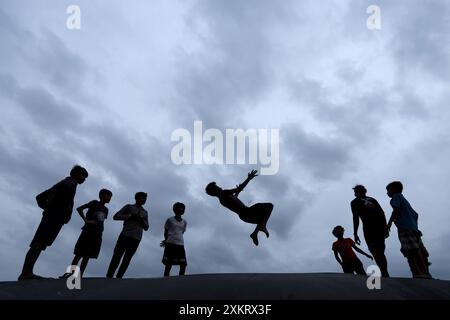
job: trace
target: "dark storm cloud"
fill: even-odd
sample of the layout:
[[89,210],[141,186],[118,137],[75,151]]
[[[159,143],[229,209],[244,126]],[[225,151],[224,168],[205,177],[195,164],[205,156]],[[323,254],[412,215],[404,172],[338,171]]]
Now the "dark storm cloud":
[[[379,54],[394,58],[394,63],[390,66],[395,69],[399,82],[409,82],[416,83],[431,75],[436,80],[447,82],[450,71],[450,37],[448,33],[450,26],[450,21],[448,17],[448,3],[440,0],[420,1],[416,0],[412,1],[404,0],[395,1],[383,0],[375,2],[368,0],[354,2],[348,5],[343,20],[343,26],[347,37],[364,44],[376,43],[380,39],[386,39],[386,44],[383,50],[379,51]],[[365,9],[372,4],[379,6],[381,11],[381,30],[375,32],[367,29],[365,23],[368,16]]]
[[[285,170],[273,176],[259,176],[257,180],[253,182],[251,187],[248,192],[250,196],[242,195],[243,198],[249,197],[252,201],[251,204],[259,202],[270,202],[274,204],[274,207],[269,224],[270,230],[282,239],[286,239],[290,237],[295,230],[293,221],[300,221],[305,211],[313,198],[313,194],[304,187],[304,181],[299,180],[295,166],[288,166],[291,171]],[[290,150],[291,155],[294,150]],[[295,161],[300,161],[297,157]],[[294,143],[298,143],[296,140]]]
[[350,84],[354,84],[361,80],[362,79],[364,75],[366,70],[364,68],[356,66],[351,61],[347,61],[343,60],[345,61],[340,61],[337,65],[335,74],[342,79],[345,83]]
[[79,92],[78,88],[83,85],[84,79],[88,73],[93,73],[95,69],[89,65],[78,55],[70,51],[63,41],[63,40],[45,28],[41,33],[39,38],[35,37],[35,41],[37,45],[36,49],[28,58],[30,62],[40,73],[44,77],[50,81],[51,83],[72,96],[76,96],[75,92]]
[[28,88],[20,89],[13,93],[16,101],[26,112],[29,117],[31,117],[33,122],[41,128],[52,130],[67,128],[69,128],[80,123],[82,119],[81,114],[68,103],[61,101],[57,101],[53,95],[43,88],[37,87],[32,87]]
[[[330,133],[333,138],[328,141],[328,146],[321,148],[322,142],[312,140],[321,140],[313,135],[304,139],[311,146],[317,145],[317,150],[309,154],[313,156],[309,159],[322,159],[319,155],[327,156],[327,152],[331,152],[334,157],[326,157],[326,161],[337,162],[347,161],[350,153],[361,148],[366,144],[379,141],[382,127],[388,121],[399,118],[424,121],[430,114],[430,107],[415,91],[414,87],[401,83],[396,83],[394,90],[379,84],[373,84],[370,90],[366,92],[346,97],[344,102],[336,102],[331,96],[333,91],[324,87],[320,81],[300,76],[291,82],[290,89],[293,99],[299,108],[303,108],[313,113],[315,119],[319,121],[319,126],[322,122],[326,127],[331,126]],[[346,85],[351,89],[353,78],[347,79]],[[301,141],[301,137],[296,137],[297,141]],[[288,129],[287,140],[290,141]]]
[[[447,82],[450,71],[450,36],[448,31],[450,30],[450,24],[448,3],[436,0],[426,2],[420,1],[415,1],[385,2],[385,8],[390,18],[399,21],[396,25],[391,43],[392,49],[397,61],[397,66],[400,70],[401,74],[406,75],[410,72],[418,68],[425,74],[430,74],[442,81]],[[387,11],[392,9],[392,12]]]
[[[1,145],[3,149],[1,160],[4,173],[11,185],[20,186],[21,193],[14,189],[7,193],[16,198],[21,194],[26,194],[24,201],[34,211],[39,211],[34,205],[34,195],[53,184],[67,174],[70,165],[74,163],[73,153],[79,158],[88,160],[86,166],[91,175],[86,184],[78,188],[78,203],[95,198],[98,188],[108,186],[107,180],[114,178],[119,182],[118,190],[113,188],[114,195],[113,208],[118,209],[124,204],[133,201],[134,192],[142,189],[150,193],[149,202],[151,225],[151,233],[146,235],[148,241],[159,242],[162,237],[162,227],[166,218],[171,215],[171,203],[182,198],[189,206],[197,202],[187,194],[188,183],[185,178],[177,175],[174,166],[168,163],[169,150],[153,137],[140,134],[131,128],[118,124],[112,119],[101,124],[88,122],[76,108],[64,101],[56,98],[47,90],[41,87],[20,87],[12,76],[2,76],[4,85],[0,95],[7,100],[10,108],[20,108],[24,125],[14,130],[22,151],[17,153],[11,152],[16,146],[5,142]],[[237,259],[232,252],[226,248],[226,244],[214,244],[214,248],[199,251],[199,262],[208,259],[207,255],[219,246],[222,258],[229,262],[225,267]],[[79,231],[79,224],[75,215],[62,234],[61,245],[74,245],[66,239],[74,237]],[[103,269],[115,243],[116,233],[106,231],[104,244],[102,249],[106,256],[102,262]],[[196,214],[188,219],[194,233],[197,225],[201,225],[203,220],[202,216],[204,208],[198,203]],[[62,255],[68,260],[67,251],[57,247],[56,251],[48,257],[47,263],[62,264]],[[153,265],[149,270],[147,264],[141,264],[134,269],[137,274],[156,273],[158,269]],[[44,140],[28,135],[27,127],[35,127],[34,135],[44,135],[52,141],[52,147]],[[21,246],[29,241],[30,236],[27,231],[14,238]],[[161,252],[153,250],[145,253],[147,259],[158,262]],[[108,177],[99,176],[92,167],[108,172]],[[29,225],[31,234],[35,228],[35,225]],[[203,270],[199,265],[196,270]],[[98,266],[95,271],[100,271]]]
[[[183,109],[182,115],[189,121],[196,119],[204,120],[207,126],[221,128],[237,122],[243,111],[255,105],[271,92],[275,82],[275,74],[269,61],[274,57],[274,45],[270,36],[270,30],[282,22],[286,22],[294,18],[287,2],[277,3],[270,1],[240,1],[234,0],[226,2],[215,0],[213,1],[199,1],[193,6],[187,19],[194,31],[199,33],[199,41],[204,48],[199,54],[179,55],[179,71],[176,81],[177,95],[176,110]],[[207,35],[201,34],[204,28]]]
[[[189,26],[197,33],[202,49],[201,53],[178,56],[179,71],[176,81],[177,95],[175,112],[188,123],[195,119],[202,120],[205,127],[223,128],[240,126],[242,113],[262,101],[276,87],[277,79],[270,61],[276,59],[276,46],[270,34],[283,23],[290,23],[298,17],[290,8],[291,2],[276,3],[272,1],[198,1],[191,9],[187,18]],[[261,187],[255,186],[246,191],[252,202],[276,201],[276,212],[271,219],[271,229],[282,237],[287,237],[292,226],[288,218],[291,214],[300,217],[306,201],[303,200],[305,192],[299,187],[296,193],[288,188],[291,180],[288,174],[279,173],[277,176],[271,177],[271,183]],[[246,177],[238,177],[228,186],[219,182],[230,180],[216,170],[214,180],[225,187],[232,187]],[[245,172],[252,169],[248,166],[239,166],[240,170],[236,170],[237,166],[229,166],[235,172]],[[296,196],[297,202],[287,201],[292,194]]]
[[29,78],[38,78],[45,83],[46,89],[53,89],[63,96],[70,97],[70,101],[83,103],[79,107],[100,106],[99,98],[90,94],[89,81],[93,80],[98,82],[101,78],[92,64],[87,63],[80,53],[75,53],[73,49],[69,48],[63,39],[48,28],[44,23],[36,30],[32,30],[29,21],[20,17],[21,7],[9,1],[0,12],[0,32],[3,42],[3,48],[0,52],[0,58],[7,63],[0,65],[0,72],[7,73],[12,67],[17,75]]
[[19,27],[12,17],[7,11],[0,8],[0,31],[4,37],[8,37],[8,40],[16,44],[20,43],[19,39],[26,39],[30,37],[32,33]]
[[[65,176],[76,161],[86,166],[90,173],[88,181],[78,189],[76,205],[95,198],[100,187],[109,187],[114,193],[106,226],[100,259],[88,267],[88,275],[104,276],[121,224],[112,220],[112,214],[123,205],[133,201],[134,192],[141,190],[149,192],[150,231],[146,233],[128,276],[156,276],[161,274],[161,249],[158,245],[162,238],[164,220],[171,215],[171,204],[178,200],[187,204],[186,218],[190,224],[185,238],[191,272],[240,272],[265,271],[274,260],[290,260],[292,252],[301,252],[305,261],[313,261],[310,272],[318,265],[326,269],[333,257],[310,259],[304,256],[324,247],[304,249],[302,241],[311,234],[297,234],[295,227],[299,222],[309,226],[302,218],[312,203],[323,201],[313,189],[324,182],[338,182],[347,173],[358,168],[353,156],[372,143],[379,142],[382,124],[400,118],[416,121],[430,116],[430,105],[423,98],[412,75],[407,82],[396,81],[392,87],[387,83],[370,83],[366,90],[354,90],[342,101],[332,99],[336,89],[326,85],[324,80],[306,73],[293,77],[277,76],[283,69],[283,49],[276,44],[290,39],[275,39],[274,31],[293,24],[306,23],[297,16],[302,11],[312,21],[315,17],[307,8],[311,1],[301,10],[299,1],[195,1],[186,16],[186,30],[197,42],[192,51],[177,50],[172,97],[162,99],[170,108],[160,111],[172,114],[166,126],[191,128],[193,119],[203,120],[205,127],[232,128],[243,125],[242,115],[270,96],[277,87],[282,87],[298,107],[311,113],[317,124],[316,131],[291,122],[280,125],[282,161],[278,176],[259,176],[240,196],[246,204],[269,201],[276,204],[269,225],[272,238],[258,248],[254,248],[248,236],[252,228],[203,192],[206,183],[213,180],[229,188],[243,181],[251,166],[204,166],[198,168],[174,166],[170,161],[169,138],[143,132],[126,121],[133,108],[100,113],[97,108],[108,110],[102,103],[103,96],[92,97],[88,79],[96,78],[109,84],[123,81],[94,73],[109,68],[86,50],[91,41],[81,42],[81,49],[53,29],[51,24],[36,29],[20,20],[21,12],[7,6],[0,10],[0,33],[3,43],[0,55],[0,99],[6,120],[0,129],[0,164],[2,196],[8,201],[6,231],[1,235],[8,240],[0,243],[3,265],[2,279],[12,279],[17,276],[27,246],[39,222],[40,212],[34,202],[35,195]],[[448,42],[445,33],[448,29],[444,5],[434,2],[429,6],[405,3],[408,8],[411,22],[396,18],[388,9],[401,7],[383,1],[381,13],[397,27],[387,31],[383,23],[383,32],[395,32],[390,48],[386,46],[386,56],[395,58],[394,66],[406,72],[411,65],[442,80],[448,79]],[[61,273],[72,257],[71,252],[82,225],[76,213],[55,244],[40,260],[38,272],[49,275]],[[330,77],[337,77],[348,88],[356,87],[372,70],[365,67],[365,61],[339,60],[330,71]],[[369,38],[365,25],[365,5],[351,3],[342,22],[348,31],[361,36],[351,38],[360,46],[366,45],[377,37]],[[114,92],[111,100],[129,98],[126,91]],[[129,39],[118,39],[131,51],[137,49]],[[336,29],[337,42],[346,41],[348,37]],[[438,21],[435,25],[425,22],[430,16]],[[435,246],[433,253],[446,251],[442,246]],[[333,43],[323,51],[333,53]],[[143,65],[142,70],[152,70],[152,65]],[[289,270],[300,271],[295,263]],[[439,144],[426,152],[432,154]],[[97,32],[93,23],[89,32]],[[321,30],[313,30],[319,39]],[[267,114],[284,111],[272,109]],[[350,199],[340,199],[347,205]],[[414,24],[422,26],[418,32]]]
[[290,145],[291,151],[291,155],[295,160],[298,166],[303,167],[307,172],[311,172],[316,179],[337,179],[351,167],[351,153],[352,151],[351,144],[342,138],[334,138],[320,137],[313,133],[308,134],[299,128],[291,126],[283,130],[287,141],[285,143]]
[[323,121],[335,127],[340,135],[350,137],[365,138],[369,136],[375,136],[382,116],[392,107],[388,105],[386,88],[380,87],[375,87],[366,93],[348,98],[345,103],[339,102],[335,102],[330,96],[331,92],[324,88],[320,81],[308,78],[303,76],[300,76],[291,82],[291,94],[300,107],[306,108],[312,112],[318,120]]

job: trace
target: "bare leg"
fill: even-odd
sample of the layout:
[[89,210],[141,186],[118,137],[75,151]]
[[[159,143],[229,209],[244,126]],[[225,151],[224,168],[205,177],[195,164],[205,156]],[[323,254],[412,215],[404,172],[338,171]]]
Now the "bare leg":
[[180,275],[185,275],[186,267],[186,265],[180,265],[179,275],[182,276]]
[[42,247],[39,243],[35,243],[29,250],[26,255],[21,275],[19,278],[23,276],[28,276],[33,275],[33,272],[34,266],[42,251]]
[[71,263],[71,267],[68,272],[66,272],[59,278],[63,278],[66,279],[72,276],[75,272],[76,271],[72,268],[75,266],[75,267],[79,265],[78,264],[80,260],[83,257],[76,255],[75,255]]
[[258,231],[260,231],[259,226],[256,226],[256,227],[254,231],[250,236],[252,238],[253,242],[257,247],[259,243],[258,238]]
[[261,231],[266,234],[267,239],[269,237],[269,233],[267,229],[266,225],[269,219],[273,209],[273,204],[269,203],[267,203],[265,207],[266,209],[266,211],[264,213],[263,219],[261,223],[258,226],[259,231]]
[[359,275],[367,275],[364,269],[363,264],[359,261],[354,267],[354,272]]
[[372,254],[376,263],[380,269],[382,277],[390,277],[387,266],[387,260],[385,255],[383,251],[381,250],[373,250]]
[[89,258],[87,257],[83,257],[80,267],[80,273],[82,277],[89,261]]
[[81,258],[81,256],[79,256],[75,255],[72,261],[72,266],[77,266]]
[[170,272],[172,267],[173,266],[169,264],[165,266],[164,275],[164,277],[168,277],[170,276]]
[[258,232],[260,231],[266,234],[267,237],[269,237],[269,233],[267,229],[266,225],[273,209],[273,203],[258,203],[248,208],[249,209],[242,215],[240,215],[241,219],[245,222],[256,224],[256,229],[249,235],[257,247],[259,243],[258,238]]

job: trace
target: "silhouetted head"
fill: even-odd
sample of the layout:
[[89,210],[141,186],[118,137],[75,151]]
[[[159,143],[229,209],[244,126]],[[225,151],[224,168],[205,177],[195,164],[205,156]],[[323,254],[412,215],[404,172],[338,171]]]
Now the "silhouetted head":
[[185,210],[185,206],[184,204],[180,202],[176,202],[173,206],[173,213],[174,211],[175,215],[180,216],[184,214]]
[[87,170],[79,165],[75,165],[71,170],[70,172],[70,176],[74,179],[75,179],[78,184],[82,184],[88,176],[88,174]]
[[388,196],[392,198],[396,193],[402,193],[403,189],[403,186],[401,182],[399,181],[395,181],[390,183],[386,186],[387,194]]
[[109,203],[113,195],[111,191],[107,189],[101,189],[99,192],[99,198],[101,202],[105,203]]
[[361,198],[366,196],[367,191],[365,187],[362,185],[355,185],[357,186],[353,187],[355,197],[357,198]]
[[339,225],[335,227],[334,228],[332,232],[332,233],[335,237],[339,239],[342,238],[343,238],[344,232],[345,231],[343,227]]
[[135,200],[137,205],[141,205],[141,206],[145,204],[147,199],[147,193],[143,192],[137,192],[135,195]]
[[208,195],[213,196],[218,196],[219,192],[222,190],[218,185],[217,187],[216,182],[211,182],[206,186],[205,190]]

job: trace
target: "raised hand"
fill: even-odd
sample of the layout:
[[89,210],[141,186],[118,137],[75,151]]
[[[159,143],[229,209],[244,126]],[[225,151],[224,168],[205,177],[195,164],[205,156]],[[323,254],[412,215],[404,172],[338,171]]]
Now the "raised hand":
[[249,179],[253,179],[254,177],[258,176],[257,171],[258,170],[252,170],[249,174],[248,172],[248,177]]

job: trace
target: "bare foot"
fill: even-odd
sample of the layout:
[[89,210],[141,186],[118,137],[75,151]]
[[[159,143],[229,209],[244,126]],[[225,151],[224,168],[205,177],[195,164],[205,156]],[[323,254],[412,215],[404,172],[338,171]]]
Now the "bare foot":
[[61,279],[66,279],[72,276],[74,274],[72,273],[64,273],[63,275],[58,278]]
[[257,233],[253,233],[249,236],[252,238],[253,242],[257,247],[259,243],[258,239],[257,234]]
[[259,231],[263,232],[266,236],[268,239],[269,237],[269,233],[266,227],[261,227],[263,228],[259,228]]
[[29,274],[23,275],[23,274],[19,276],[18,281],[31,280],[39,280],[44,279],[46,278],[33,274]]

